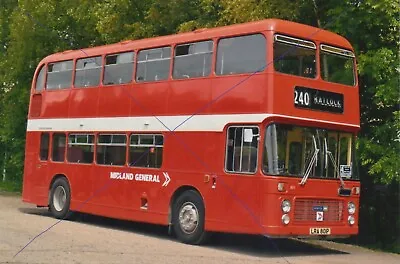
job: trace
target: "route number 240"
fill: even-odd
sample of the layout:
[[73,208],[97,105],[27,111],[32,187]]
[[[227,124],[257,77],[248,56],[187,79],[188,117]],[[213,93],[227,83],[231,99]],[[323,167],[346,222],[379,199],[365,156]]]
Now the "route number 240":
[[298,91],[294,91],[294,103],[297,105],[309,106],[310,104],[310,97],[308,92]]

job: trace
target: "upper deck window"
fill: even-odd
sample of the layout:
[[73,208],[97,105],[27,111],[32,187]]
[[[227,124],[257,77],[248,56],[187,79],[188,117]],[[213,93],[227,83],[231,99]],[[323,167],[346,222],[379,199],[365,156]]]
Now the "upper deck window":
[[74,61],[70,60],[69,61],[65,61],[53,63],[48,64],[47,79],[46,89],[50,90],[57,89],[68,88],[71,86],[72,80],[72,76],[73,62]]
[[316,46],[313,42],[295,38],[281,35],[275,35],[274,48],[274,67],[275,71],[284,73],[294,75],[311,78],[316,78]]
[[35,87],[36,92],[39,92],[43,90],[45,81],[45,68],[46,67],[42,66],[37,77]]
[[320,45],[321,52],[321,75],[324,80],[337,83],[348,85],[355,85],[354,66],[354,53],[348,50],[322,44]]
[[130,83],[132,80],[133,70],[134,52],[128,52],[124,53],[116,54],[106,56],[106,60],[104,74],[104,79],[103,83],[106,85]]
[[95,86],[99,85],[100,81],[100,76],[102,64],[101,56],[96,56],[98,57],[86,58],[77,60],[76,67],[75,84],[74,82],[75,87],[84,87]]
[[156,81],[163,80],[167,79],[169,75],[171,55],[171,47],[163,47],[161,48],[151,49],[147,50],[143,50],[138,53],[138,57],[136,79],[137,82]]
[[211,66],[213,46],[213,41],[204,41],[202,42],[192,43],[188,44],[178,45],[175,49],[175,55],[173,73],[173,78],[176,79],[191,78],[208,76],[211,71]]
[[218,44],[217,56],[216,71],[216,75],[225,75],[243,73],[252,73],[258,71],[263,71],[266,64],[266,38],[261,34],[255,34],[253,35],[243,36],[221,39]]

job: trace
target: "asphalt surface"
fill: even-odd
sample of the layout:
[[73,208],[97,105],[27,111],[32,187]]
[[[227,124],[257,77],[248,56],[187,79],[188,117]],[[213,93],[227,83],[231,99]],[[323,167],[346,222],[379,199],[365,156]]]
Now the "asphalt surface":
[[[400,255],[378,252],[354,246],[326,241],[311,241],[284,239],[280,240],[271,240],[257,236],[222,234],[215,235],[208,245],[200,246],[191,246],[177,242],[174,237],[168,236],[166,227],[117,220],[89,215],[80,215],[72,221],[62,221],[52,218],[46,208],[37,208],[33,205],[23,203],[20,196],[0,193],[0,263],[153,263],[216,263],[220,264],[253,263],[285,263],[296,264],[329,263],[335,264],[350,263],[355,264],[382,263],[387,264],[400,263]],[[38,236],[33,242],[26,246],[35,236]]]

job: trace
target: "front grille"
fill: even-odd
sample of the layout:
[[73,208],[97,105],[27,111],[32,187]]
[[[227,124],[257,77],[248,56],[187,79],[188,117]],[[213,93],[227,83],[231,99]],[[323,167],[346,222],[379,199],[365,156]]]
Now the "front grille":
[[339,222],[343,220],[343,201],[339,200],[331,200],[309,199],[300,199],[295,199],[294,210],[294,222],[316,221],[317,214],[318,208],[325,208],[323,215],[323,222]]

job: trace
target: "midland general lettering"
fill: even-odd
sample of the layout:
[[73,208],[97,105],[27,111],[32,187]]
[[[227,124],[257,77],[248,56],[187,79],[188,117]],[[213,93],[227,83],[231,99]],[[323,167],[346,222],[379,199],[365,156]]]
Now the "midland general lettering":
[[160,182],[159,175],[146,174],[142,174],[136,173],[138,174],[128,173],[114,172],[110,172],[110,179],[123,180],[128,180],[132,181],[133,180],[137,181],[152,182]]

